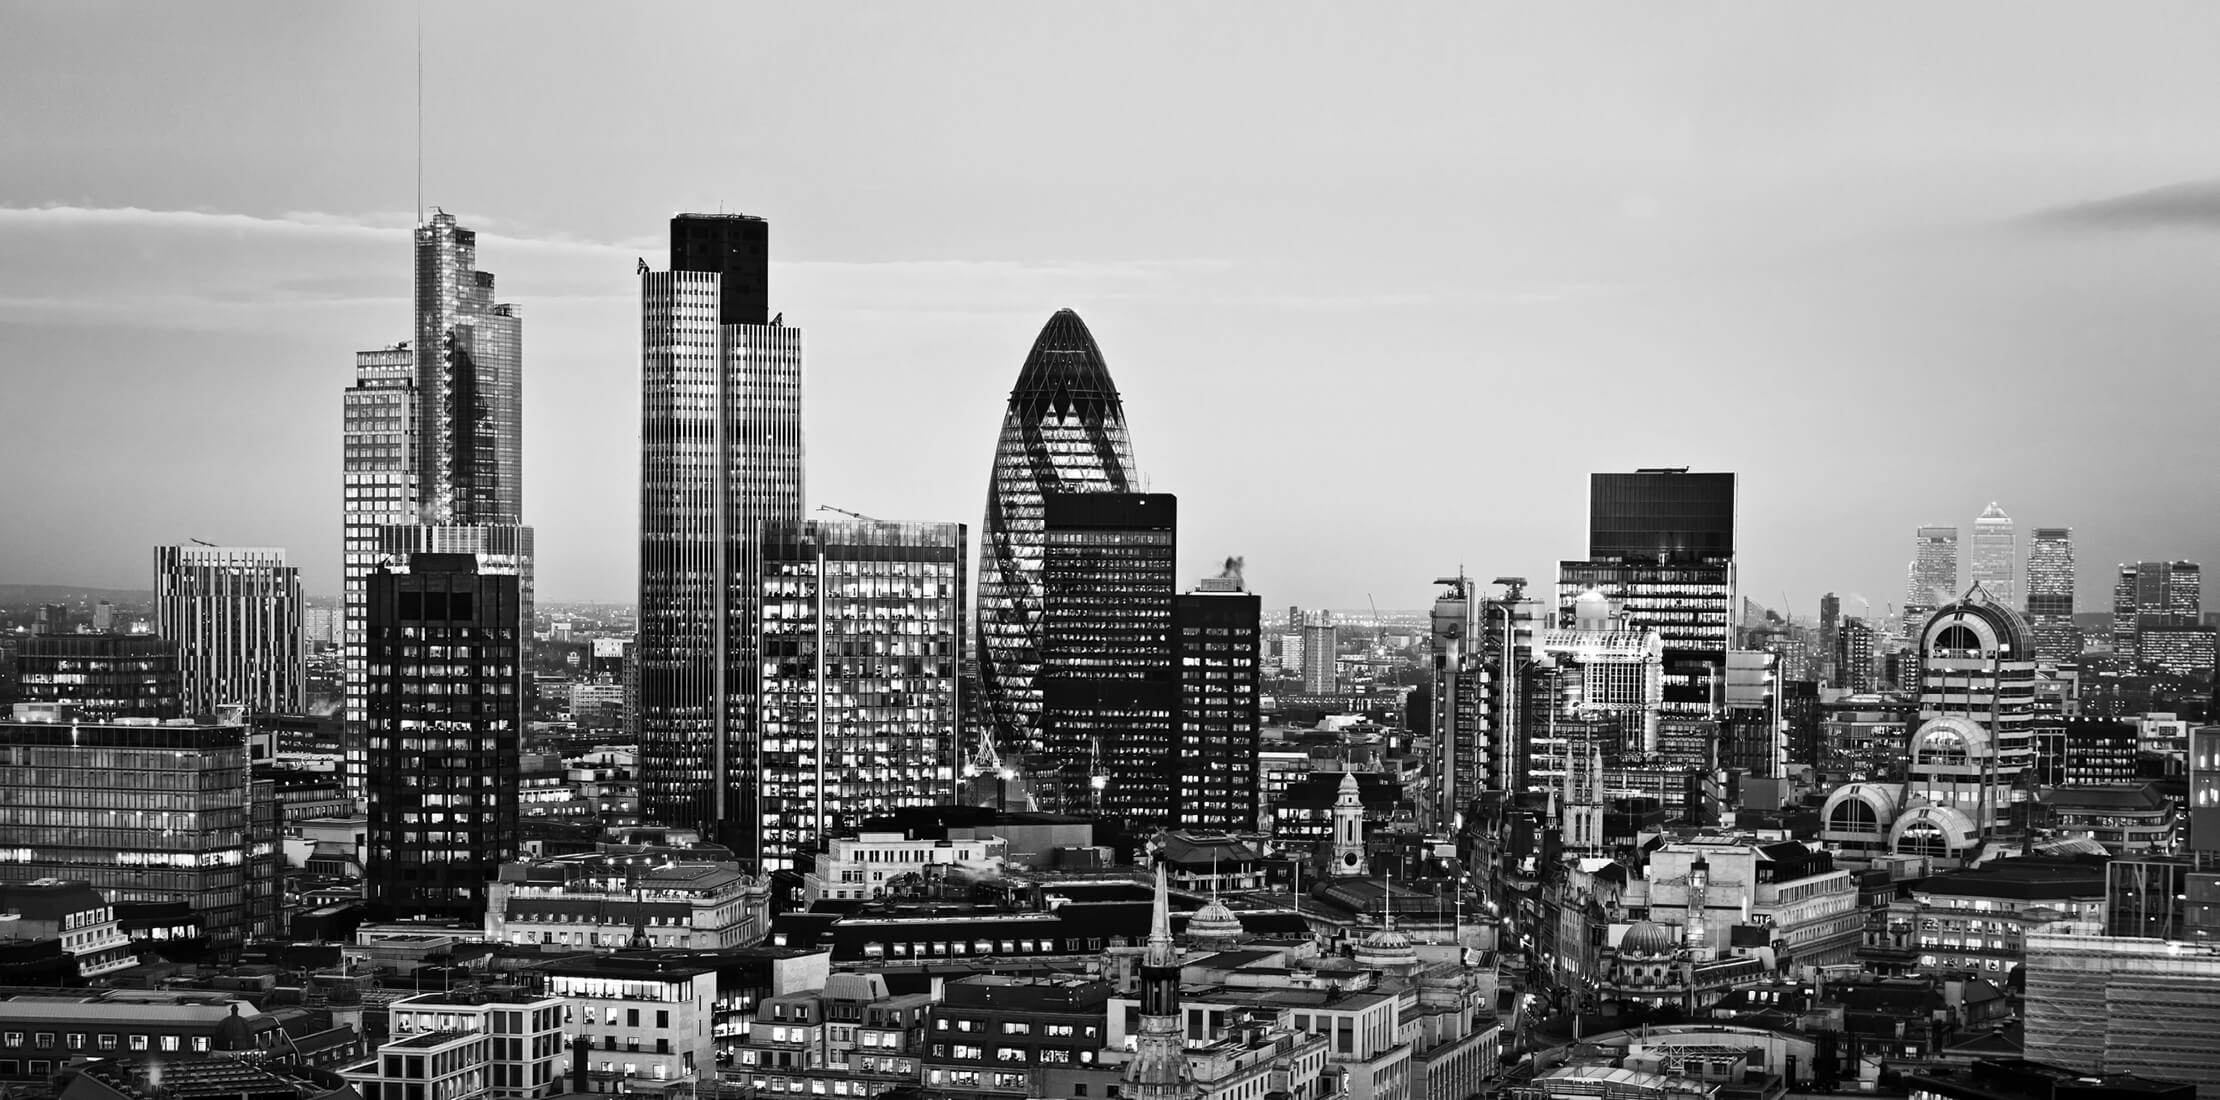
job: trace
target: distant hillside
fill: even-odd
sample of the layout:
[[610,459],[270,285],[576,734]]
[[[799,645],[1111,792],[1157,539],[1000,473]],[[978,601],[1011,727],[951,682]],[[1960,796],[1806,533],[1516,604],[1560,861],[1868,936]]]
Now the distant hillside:
[[81,586],[0,584],[0,606],[17,606],[42,603],[67,603],[107,601],[118,604],[143,604],[153,602],[152,590],[127,590]]

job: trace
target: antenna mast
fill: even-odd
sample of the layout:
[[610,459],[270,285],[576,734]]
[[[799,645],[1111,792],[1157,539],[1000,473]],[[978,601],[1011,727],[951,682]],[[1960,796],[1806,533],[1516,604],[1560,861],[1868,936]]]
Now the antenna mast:
[[422,10],[420,2],[417,9],[416,75],[416,191],[413,217],[420,223],[422,219],[423,145],[423,65]]

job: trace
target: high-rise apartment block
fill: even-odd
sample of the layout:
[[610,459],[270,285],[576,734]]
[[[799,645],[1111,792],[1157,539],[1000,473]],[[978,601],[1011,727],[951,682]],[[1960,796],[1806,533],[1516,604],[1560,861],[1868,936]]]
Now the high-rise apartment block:
[[1905,637],[1914,639],[1935,608],[1952,601],[1958,596],[1959,554],[1959,529],[1954,526],[1922,526],[1915,533],[1915,555],[1909,566],[1903,618]]
[[768,228],[764,219],[739,215],[681,214],[671,222],[671,270],[642,272],[642,441],[639,579],[639,739],[642,813],[658,822],[712,831],[740,850],[754,850],[765,818],[756,768],[760,747],[753,709],[760,673],[757,650],[757,562],[766,528],[801,521],[804,470],[801,331],[767,314]]
[[1338,658],[1338,628],[1330,610],[1316,610],[1307,613],[1301,622],[1303,691],[1311,695],[1334,695],[1339,693]]
[[1877,689],[1877,631],[1862,617],[1849,617],[1841,621],[1833,640],[1833,666],[1837,672],[1834,686],[1856,693],[1870,693]]
[[2017,609],[2022,608],[2018,571],[2019,563],[2015,522],[1993,501],[1975,521],[1972,540],[1969,580],[1988,591],[1992,599]]
[[155,548],[155,596],[158,633],[177,647],[182,703],[186,714],[212,713],[220,706],[242,706],[250,713],[300,713],[306,707],[306,667],[302,633],[303,597],[297,569],[287,563],[283,549],[186,545]]
[[2059,664],[2076,660],[2080,652],[2080,633],[2073,621],[2076,569],[2071,527],[2038,527],[2031,531],[2026,576],[2026,611],[2039,659]]
[[1051,493],[1129,492],[1140,483],[1121,401],[1100,348],[1080,317],[1069,309],[1057,311],[1044,326],[1026,358],[1009,400],[995,450],[981,535],[977,619],[981,708],[989,733],[1006,756],[1039,752],[1044,591],[1044,498]]
[[100,721],[122,718],[175,718],[183,715],[177,648],[170,640],[154,635],[93,633],[31,635],[18,641],[16,667],[19,702],[67,703],[83,718]]
[[367,867],[368,901],[387,914],[473,920],[483,918],[488,888],[503,862],[516,859],[520,841],[518,808],[524,695],[522,603],[518,575],[482,569],[475,554],[420,553],[371,574],[368,595],[367,753],[371,782]]
[[942,805],[954,800],[959,751],[959,699],[967,565],[966,528],[959,523],[813,522],[771,527],[758,558],[760,690],[757,756],[734,769],[759,778],[758,849],[740,853],[767,871],[788,868],[822,838],[860,829],[867,820],[907,807]]
[[1732,617],[1735,604],[1735,474],[1692,473],[1683,468],[1651,468],[1628,473],[1598,473],[1591,476],[1591,513],[1588,560],[1561,562],[1557,596],[1560,621],[1572,621],[1576,602],[1586,592],[1597,591],[1622,613],[1633,630],[1656,630],[1664,643],[1664,720],[1681,722],[1715,720],[1723,706],[1724,669],[1732,637]]
[[1042,753],[1054,766],[1040,775],[1064,812],[1091,812],[1165,824],[1173,823],[1176,798],[1173,769],[1180,684],[1174,655],[1177,503],[1171,494],[1117,493],[1050,493],[1044,499],[1039,737]]
[[86,881],[113,901],[187,902],[214,944],[228,948],[243,942],[249,925],[248,876],[252,844],[249,819],[250,777],[246,727],[237,720],[122,718],[107,722],[77,720],[66,704],[17,704],[12,720],[0,722],[0,831],[9,857],[0,861],[0,882],[29,882],[51,877]]

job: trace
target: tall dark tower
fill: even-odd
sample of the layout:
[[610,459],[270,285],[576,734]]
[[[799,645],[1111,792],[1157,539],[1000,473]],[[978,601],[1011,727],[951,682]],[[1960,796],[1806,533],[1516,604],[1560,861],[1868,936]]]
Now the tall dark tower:
[[1035,774],[1041,790],[1062,813],[1090,812],[1161,826],[1176,825],[1175,731],[1182,684],[1175,664],[1176,500],[1171,494],[1051,492],[1045,499],[1043,564],[1044,600],[1040,674],[1039,760]]
[[700,828],[752,859],[758,854],[762,816],[758,800],[761,746],[754,714],[759,672],[755,642],[761,595],[756,587],[761,541],[768,527],[801,521],[804,465],[801,407],[802,336],[799,329],[766,321],[767,222],[743,215],[682,214],[673,219],[671,270],[642,272],[642,442],[639,586],[639,737],[642,815],[669,825]]
[[994,455],[981,542],[976,619],[982,715],[1001,755],[1006,758],[1038,751],[1043,594],[1043,502],[1045,493],[1127,492],[1139,481],[1121,403],[1098,345],[1079,316],[1067,308],[1050,317],[1026,358],[1010,398]]

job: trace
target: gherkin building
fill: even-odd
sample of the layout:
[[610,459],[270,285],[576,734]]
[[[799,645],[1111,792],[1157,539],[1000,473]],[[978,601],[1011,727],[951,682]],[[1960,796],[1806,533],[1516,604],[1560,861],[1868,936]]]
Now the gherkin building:
[[1078,314],[1066,308],[1050,317],[1026,358],[1010,398],[993,459],[980,552],[977,616],[981,716],[1004,756],[1035,754],[1042,696],[1039,684],[1043,608],[1044,494],[1051,492],[1135,492],[1138,476],[1120,399],[1098,345]]

